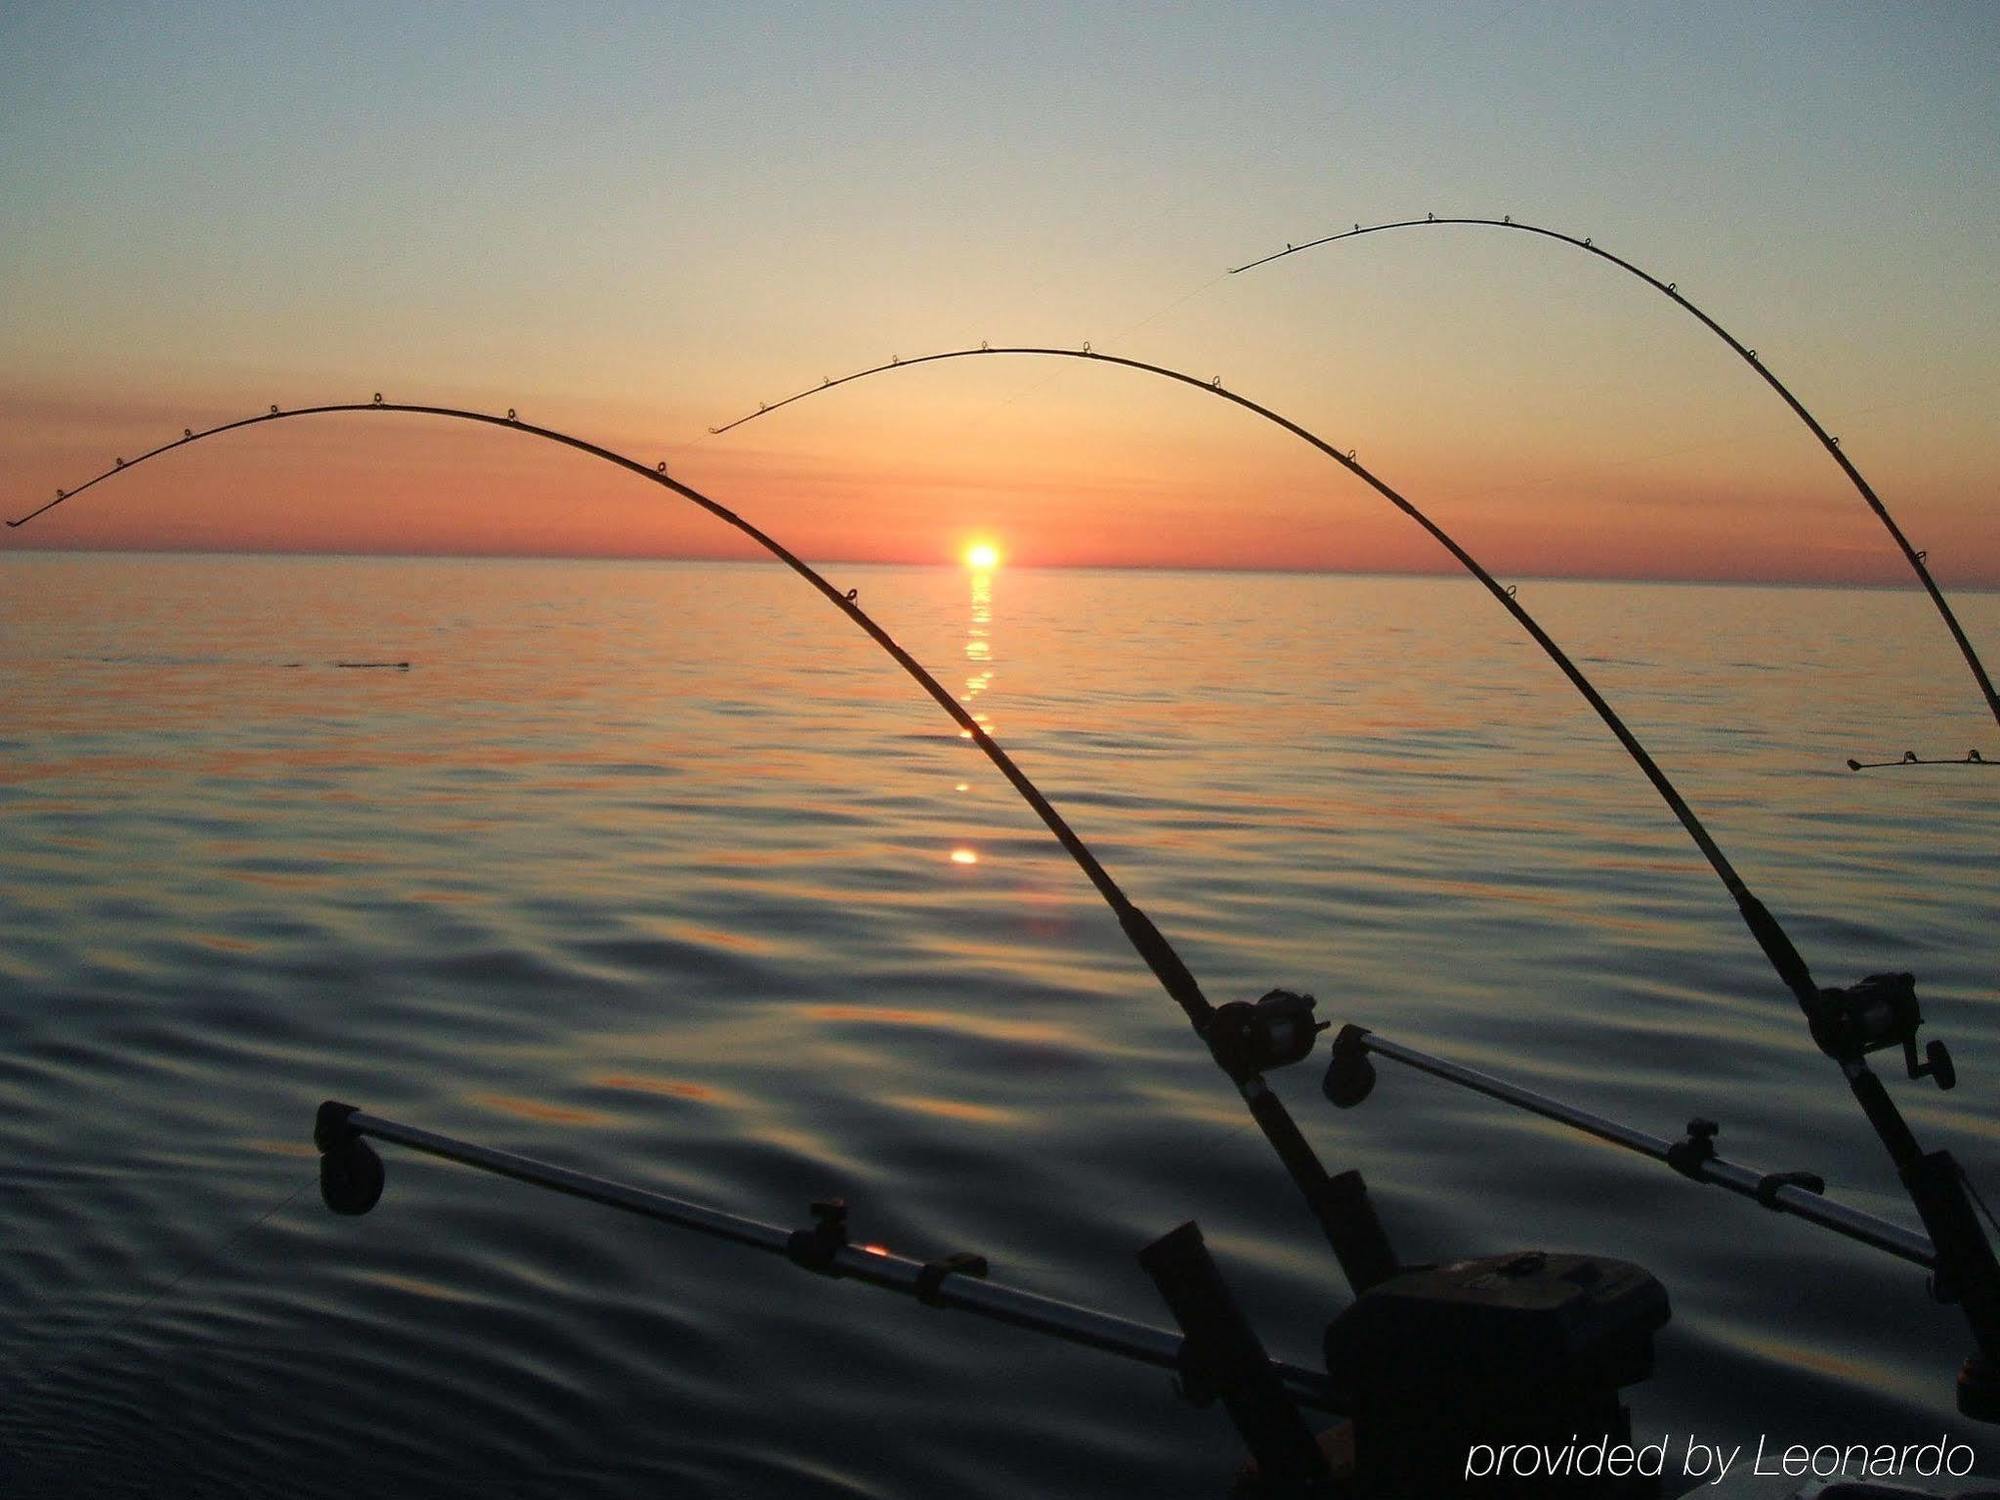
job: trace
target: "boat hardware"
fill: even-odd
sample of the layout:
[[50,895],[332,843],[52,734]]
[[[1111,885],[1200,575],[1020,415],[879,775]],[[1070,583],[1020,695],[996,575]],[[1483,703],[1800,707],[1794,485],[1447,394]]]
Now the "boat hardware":
[[[326,1101],[316,1115],[313,1138],[320,1155],[321,1195],[329,1210],[344,1215],[366,1214],[379,1203],[387,1175],[383,1162],[367,1141],[372,1139],[784,1258],[822,1276],[855,1281],[1179,1374],[1208,1370],[1216,1348],[1206,1306],[1190,1312],[1201,1334],[1179,1334],[986,1279],[983,1257],[957,1256],[926,1262],[847,1239],[847,1207],[834,1199],[812,1205],[812,1227],[793,1230],[384,1119],[337,1101]],[[1224,1379],[1270,1378],[1289,1403],[1335,1413],[1329,1379],[1314,1370],[1267,1358],[1253,1370],[1233,1363]],[[1146,1251],[1170,1278],[1190,1274],[1179,1250]],[[1241,1347],[1229,1343],[1220,1357],[1235,1360]],[[1191,1354],[1187,1346],[1193,1335],[1199,1347]]]
[[1480,226],[1516,231],[1567,244],[1591,254],[1640,279],[1679,305],[1721,339],[1782,398],[1795,415],[1813,433],[1890,535],[1929,596],[1974,677],[1996,724],[2000,724],[2000,694],[1926,564],[1928,553],[1913,546],[1865,478],[1839,444],[1760,357],[1678,290],[1677,283],[1664,281],[1585,238],[1506,217],[1498,221],[1483,217],[1427,217],[1422,220],[1395,221],[1353,228],[1294,246],[1231,269],[1233,275],[1330,243],[1398,229],[1443,226]]
[[[1975,1339],[1975,1352],[1966,1358],[1957,1376],[1956,1397],[1959,1412],[1975,1421],[2000,1422],[2000,1386],[1992,1356],[2000,1308],[1995,1306],[1993,1252],[1968,1200],[1966,1175],[1946,1151],[1922,1153],[1909,1141],[1910,1158],[1899,1174],[1928,1234],[1927,1238],[1821,1197],[1819,1177],[1805,1172],[1759,1173],[1714,1155],[1712,1122],[1692,1121],[1688,1138],[1675,1143],[1626,1126],[1349,1024],[1337,1035],[1323,1088],[1332,1103],[1347,1109],[1367,1098],[1375,1079],[1368,1055],[1381,1056],[1664,1162],[1695,1180],[1709,1182],[1926,1268],[1936,1300],[1958,1304]],[[1885,1104],[1886,1091],[1861,1060],[1861,1052],[1902,1042],[1914,1070],[1914,993],[1903,999],[1905,976],[1877,976],[1841,994],[1845,1016],[1859,991],[1864,1014],[1881,1017],[1865,1035],[1833,1038],[1851,1080],[1859,1076]],[[1949,1059],[1934,1057],[1922,1072],[1949,1074]],[[1866,1106],[1870,1089],[1856,1087]]]
[[[1652,1335],[1669,1317],[1665,1292],[1650,1274],[1623,1261],[1533,1251],[1403,1270],[1365,1291],[1326,1328],[1327,1375],[1270,1358],[1229,1291],[1195,1224],[1186,1222],[1138,1253],[1181,1328],[1178,1334],[986,1280],[983,1258],[961,1255],[925,1263],[849,1239],[847,1204],[835,1199],[814,1203],[809,1228],[785,1228],[381,1118],[329,1099],[314,1120],[323,1201],[336,1214],[368,1214],[382,1199],[387,1171],[370,1138],[784,1258],[822,1277],[853,1280],[1177,1373],[1183,1394],[1200,1405],[1220,1398],[1255,1462],[1261,1495],[1309,1500],[1463,1492],[1465,1445],[1498,1433],[1557,1442],[1582,1430],[1626,1441],[1632,1426],[1617,1391],[1651,1373]],[[1635,1500],[1657,1492],[1610,1481],[1520,1487],[1482,1477],[1472,1488],[1494,1500],[1552,1494]],[[1339,1489],[1324,1450],[1300,1416],[1301,1407],[1354,1418],[1340,1434],[1352,1452]]]
[[1924,1064],[1917,1061],[1915,1034],[1922,1021],[1912,975],[1907,973],[1873,974],[1849,987],[1821,989],[1819,1006],[1808,1014],[1812,1034],[1824,1053],[1844,1063],[1857,1063],[1868,1053],[1900,1045],[1909,1077],[1913,1080],[1928,1076],[1944,1091],[1953,1088],[1957,1077],[1946,1044],[1934,1039],[1926,1044]]
[[[1348,1313],[1392,1326],[1406,1314],[1419,1327],[1458,1292],[1426,1281],[1430,1268],[1401,1268],[1373,1211],[1359,1172],[1330,1176],[1261,1070],[1305,1056],[1316,1032],[1310,998],[1274,991],[1223,1020],[1166,937],[1123,891],[1039,790],[958,701],[860,607],[852,590],[843,593],[777,541],[727,508],[667,474],[587,440],[521,421],[512,408],[505,417],[434,405],[369,402],[306,407],[225,423],[196,435],[203,438],[270,420],[355,411],[395,411],[496,425],[590,454],[673,491],[737,529],[808,582],[890,655],[949,715],[1029,804],[1110,906],[1133,947],[1224,1068],[1313,1213],[1359,1299]],[[1354,459],[1266,406],[1166,367],[1097,352],[1034,347],[949,351],[859,372],[767,406],[729,427],[865,375],[963,357],[1019,355],[1091,359],[1153,374],[1204,390],[1264,417],[1340,463],[1422,527],[1488,590],[1541,647],[1619,740],[1728,888],[1752,937],[1810,1018],[1826,1011],[1839,991],[1821,991],[1775,916],[1752,894],[1695,813],[1603,696],[1511,593],[1427,515]],[[2000,1268],[1973,1212],[1964,1175],[1947,1152],[1924,1154],[1862,1054],[1875,1048],[1857,1045],[1838,1059],[1851,1088],[1886,1147],[1938,1250],[1938,1281],[1959,1297],[1981,1350],[1959,1380],[1961,1408],[2000,1419],[2000,1382],[1985,1372],[2000,1367]],[[184,435],[7,524],[17,527],[101,481],[191,440]],[[335,1168],[361,1172],[363,1193],[328,1204],[365,1199],[367,1166],[364,1159]],[[1476,1321],[1462,1330],[1473,1348],[1482,1334]],[[1853,1035],[1874,1037],[1880,1029],[1872,1019]],[[1640,1300],[1628,1305],[1629,1318],[1650,1314]],[[1520,1371],[1494,1388],[1521,1384]],[[839,1247],[831,1262],[855,1253]]]
[[1372,1054],[1561,1124],[1662,1163],[1697,1182],[1708,1183],[1888,1253],[1932,1272],[1937,1268],[1937,1253],[1927,1237],[1823,1196],[1824,1180],[1812,1172],[1765,1172],[1727,1160],[1713,1150],[1717,1128],[1710,1121],[1691,1121],[1689,1135],[1678,1142],[1651,1134],[1426,1051],[1389,1039],[1363,1026],[1349,1024],[1336,1035],[1323,1087],[1328,1099],[1341,1109],[1356,1107],[1371,1094],[1376,1078]]
[[[1860,1051],[1829,1051],[1824,1016],[1876,982],[1876,976],[1846,990],[1821,988],[1777,917],[1753,894],[1693,809],[1601,693],[1509,590],[1430,517],[1352,457],[1268,407],[1218,386],[1211,394],[1252,411],[1297,436],[1362,480],[1431,535],[1507,610],[1592,707],[1668,806],[1734,899],[1744,924],[1807,1019],[1817,1044],[1840,1064],[1844,1079],[1885,1150],[1939,1253],[1937,1282],[1958,1298],[1977,1347],[1960,1371],[1958,1394],[1961,1411],[1980,1420],[2000,1421],[2000,1265],[1974,1213],[1964,1171],[1947,1152],[1926,1153]],[[1121,356],[1034,346],[953,350],[861,370],[822,386],[809,388],[713,430],[722,433],[840,385],[886,372],[960,358],[1011,355],[1090,359],[1153,374],[1200,389],[1211,389],[1185,373]],[[1365,1260],[1351,1264],[1334,1229],[1327,1233],[1358,1292],[1368,1283],[1355,1279]],[[1314,1188],[1293,1172],[1312,1202]],[[1286,1148],[1267,1130],[1283,1159]],[[1949,1070],[1934,1073],[1943,1085]]]
[[1654,1335],[1669,1319],[1668,1295],[1657,1279],[1637,1265],[1607,1258],[1531,1250],[1411,1269],[1360,1296],[1328,1326],[1323,1346],[1336,1399],[1350,1408],[1354,1456],[1353,1495],[1379,1500],[1458,1495],[1490,1500],[1543,1500],[1550,1496],[1650,1500],[1661,1491],[1649,1476],[1476,1473],[1469,1461],[1472,1451],[1503,1433],[1507,1441],[1552,1450],[1583,1435],[1610,1445],[1629,1442],[1633,1425],[1619,1391],[1652,1373]]
[[[1198,1034],[1206,1038],[1216,1010],[1166,936],[1128,896],[1050,802],[973,715],[860,606],[856,589],[842,591],[765,531],[670,474],[585,439],[520,420],[512,407],[504,416],[430,404],[385,402],[377,392],[369,402],[331,403],[271,412],[224,423],[156,447],[6,524],[21,527],[115,474],[125,473],[160,454],[214,436],[271,421],[357,412],[418,414],[496,426],[583,452],[680,495],[743,534],[806,581],[881,647],[958,725],[1038,816],[1112,910],[1131,945]],[[1395,1263],[1358,1172],[1329,1175],[1278,1095],[1267,1086],[1249,1054],[1237,1048],[1237,1028],[1231,1026],[1218,1061],[1228,1069],[1251,1114],[1290,1175],[1351,1283],[1359,1290],[1394,1269]],[[1269,996],[1256,1007],[1244,1036],[1246,1046],[1282,1052],[1279,1036],[1295,1037],[1303,1020],[1296,1009],[1268,1005]]]
[[[721,434],[835,388],[870,377],[958,359],[1015,356],[1093,360],[1178,382],[1239,406],[1284,429],[1352,473],[1427,532],[1505,609],[1592,708],[1678,820],[1737,904],[1739,913],[1771,966],[1802,1006],[1817,1004],[1818,988],[1802,958],[1776,918],[1754,895],[1707,828],[1641,742],[1572,658],[1559,646],[1509,588],[1503,585],[1437,522],[1351,455],[1276,411],[1236,392],[1209,386],[1194,376],[1149,362],[1098,352],[1090,354],[1047,346],[1007,346],[950,350],[859,370],[822,385],[807,388],[711,430]],[[1206,1013],[1195,1028],[1206,1034]]]
[[1929,758],[1920,757],[1914,750],[1906,751],[1902,757],[1896,760],[1875,762],[1863,762],[1853,759],[1848,760],[1849,769],[1855,771],[1913,765],[1962,765],[1966,764],[1987,765],[2000,764],[2000,760],[1986,760],[1976,748],[1968,751],[1964,757]]
[[1287,1392],[1273,1364],[1227,1286],[1195,1223],[1190,1220],[1143,1249],[1137,1257],[1183,1330],[1183,1387],[1196,1400],[1220,1398],[1265,1484],[1285,1495],[1331,1496],[1332,1468]]

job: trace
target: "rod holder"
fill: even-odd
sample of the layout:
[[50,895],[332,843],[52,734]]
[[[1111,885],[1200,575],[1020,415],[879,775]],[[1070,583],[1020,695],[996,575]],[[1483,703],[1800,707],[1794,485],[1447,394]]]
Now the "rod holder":
[[1138,1260],[1159,1291],[1186,1336],[1182,1360],[1183,1387],[1197,1400],[1219,1396],[1256,1464],[1265,1493],[1284,1496],[1331,1496],[1332,1473],[1326,1458],[1282,1384],[1272,1374],[1268,1355],[1226,1284],[1195,1222],[1188,1221],[1139,1252]]
[[[813,1227],[793,1230],[371,1115],[352,1106],[329,1100],[319,1110],[313,1137],[322,1154],[322,1184],[333,1174],[337,1187],[327,1206],[342,1214],[366,1213],[381,1195],[380,1161],[364,1137],[785,1259],[824,1276],[837,1277],[900,1293],[934,1308],[950,1309],[1171,1372],[1187,1369],[1183,1335],[987,1279],[985,1257],[963,1253],[925,1262],[846,1239],[845,1207],[832,1198],[813,1205]],[[1329,1379],[1320,1372],[1295,1364],[1267,1360],[1271,1379],[1298,1405],[1336,1412]],[[346,1194],[348,1173],[357,1174],[358,1191]]]
[[1564,1125],[1669,1166],[1692,1181],[1712,1185],[1885,1252],[1932,1272],[1939,1269],[1940,1255],[1931,1238],[1823,1196],[1823,1178],[1809,1171],[1764,1171],[1726,1159],[1712,1148],[1718,1127],[1709,1121],[1690,1122],[1690,1132],[1677,1141],[1657,1136],[1351,1024],[1337,1033],[1327,1086],[1330,1098],[1337,1089],[1336,1070],[1349,1082],[1365,1066],[1372,1089],[1374,1069],[1368,1058],[1382,1058]]

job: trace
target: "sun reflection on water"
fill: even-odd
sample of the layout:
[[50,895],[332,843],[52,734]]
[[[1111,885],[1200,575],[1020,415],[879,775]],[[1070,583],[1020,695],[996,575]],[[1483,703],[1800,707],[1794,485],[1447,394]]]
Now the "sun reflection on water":
[[[997,727],[987,714],[974,708],[975,702],[990,691],[996,674],[992,664],[993,576],[1000,557],[993,544],[981,542],[968,547],[964,557],[970,572],[969,622],[964,654],[970,666],[958,700],[982,731],[991,735]],[[968,866],[980,863],[980,855],[969,847],[957,847],[949,854],[952,863]],[[968,792],[971,783],[964,781],[955,783],[955,792]],[[971,730],[960,729],[959,738],[969,741],[973,739]]]

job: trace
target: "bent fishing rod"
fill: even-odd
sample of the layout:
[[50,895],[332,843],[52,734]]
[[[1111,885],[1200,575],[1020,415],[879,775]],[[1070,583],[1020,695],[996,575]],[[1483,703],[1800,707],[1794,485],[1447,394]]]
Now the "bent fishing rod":
[[[729,524],[807,580],[881,646],[937,701],[1034,808],[1114,911],[1133,946],[1185,1013],[1233,1082],[1312,1210],[1357,1295],[1396,1277],[1400,1269],[1357,1171],[1330,1177],[1261,1072],[1308,1056],[1316,1040],[1312,998],[1274,990],[1257,1002],[1211,1006],[1167,940],[1125,895],[1055,810],[975,720],[859,607],[854,591],[844,594],[752,523],[668,475],[664,463],[651,467],[586,440],[521,421],[513,408],[501,416],[435,405],[384,402],[379,392],[371,403],[338,403],[269,412],[182,436],[110,469],[12,522],[19,527],[125,469],[209,436],[289,417],[385,409],[512,428],[589,454],[671,489]],[[1924,1157],[1863,1054],[1901,1042],[1914,1077],[1918,1074],[1912,1037],[1921,1020],[1909,976],[1873,976],[1848,990],[1812,990],[1810,975],[1781,928],[1748,891],[1683,799],[1595,689],[1513,597],[1436,524],[1353,459],[1269,409],[1184,373],[1091,351],[1086,349],[962,350],[908,363],[989,353],[1025,353],[1106,360],[1209,390],[1282,426],[1350,469],[1423,526],[1515,616],[1599,712],[1669,803],[1731,891],[1754,937],[1806,1007],[1815,1038],[1837,1061],[1891,1155],[1936,1247],[1938,1280],[1963,1306],[1983,1353],[2000,1361],[2000,1272],[1969,1205],[1963,1175],[1946,1152]],[[1941,1044],[1931,1043],[1929,1072],[1946,1083]],[[899,359],[818,389],[903,365]],[[1899,977],[1902,991],[1881,983]]]
[[1820,987],[1780,922],[1749,889],[1693,809],[1610,704],[1518,599],[1435,521],[1357,460],[1354,449],[1343,450],[1268,407],[1223,386],[1219,376],[1207,381],[1178,370],[1102,351],[1034,346],[982,346],[877,364],[760,406],[758,410],[709,430],[719,435],[828,390],[888,372],[966,358],[1017,356],[1090,360],[1171,380],[1239,406],[1299,438],[1364,482],[1427,532],[1515,619],[1597,713],[1671,810],[1731,895],[1750,933],[1805,1015],[1814,1042],[1836,1064],[1888,1154],[1937,1251],[1938,1285],[1961,1302],[1984,1361],[1978,1379],[2000,1381],[2000,1267],[1972,1208],[1963,1171],[1947,1151],[1925,1153],[1878,1075],[1866,1063],[1868,1053],[1900,1046],[1910,1078],[1929,1077],[1943,1089],[1956,1079],[1945,1044],[1931,1040],[1920,1064],[1915,1037],[1922,1020],[1912,975],[1874,974],[1848,987]]
[[504,428],[584,453],[648,480],[686,499],[743,534],[813,587],[874,641],[950,716],[1033,810],[1109,906],[1133,949],[1184,1014],[1229,1077],[1291,1177],[1357,1293],[1393,1274],[1398,1266],[1357,1171],[1329,1174],[1262,1072],[1306,1057],[1325,1024],[1312,1021],[1313,998],[1275,989],[1260,999],[1213,1005],[1168,939],[1129,897],[1038,787],[967,710],[858,603],[858,590],[842,590],[755,524],[669,474],[664,460],[652,466],[585,439],[525,421],[510,407],[504,416],[432,404],[389,402],[378,392],[370,402],[332,403],[285,409],[273,403],[266,412],[200,430],[184,428],[181,436],[102,472],[6,525],[17,529],[118,474],[203,440],[262,424],[311,416],[367,412],[425,415]]
[[[1618,255],[1594,244],[1593,240],[1510,218],[1428,216],[1424,218],[1361,226],[1300,244],[1230,269],[1233,276],[1320,246],[1397,229],[1445,226],[1482,226],[1522,232],[1567,244],[1602,259],[1646,283],[1694,316],[1751,367],[1780,397],[1823,446],[1891,536],[1931,600],[1972,673],[1996,722],[2000,724],[2000,697],[1984,665],[1926,565],[1927,552],[1914,548],[1877,494],[1839,443],[1758,355],[1678,290],[1676,282],[1664,281]],[[1910,757],[1897,761],[1863,762],[1849,760],[1850,769],[1859,770],[1906,764],[1983,763],[1976,754],[1967,761],[1921,761]]]

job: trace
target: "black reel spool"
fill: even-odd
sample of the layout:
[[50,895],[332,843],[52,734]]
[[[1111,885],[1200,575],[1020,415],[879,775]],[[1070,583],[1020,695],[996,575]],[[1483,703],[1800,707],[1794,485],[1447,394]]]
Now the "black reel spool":
[[1901,1046],[1909,1078],[1932,1077],[1940,1089],[1951,1089],[1956,1082],[1955,1069],[1945,1043],[1932,1039],[1924,1049],[1924,1062],[1918,1062],[1916,1033],[1923,1021],[1911,973],[1873,974],[1846,988],[1822,988],[1809,1020],[1814,1040],[1827,1055],[1841,1062],[1857,1062],[1869,1053]]
[[1234,1001],[1216,1008],[1203,1033],[1212,1054],[1232,1079],[1241,1080],[1253,1074],[1299,1061],[1311,1054],[1319,1033],[1331,1024],[1313,1020],[1316,1001],[1312,996],[1273,988],[1255,1002]]

